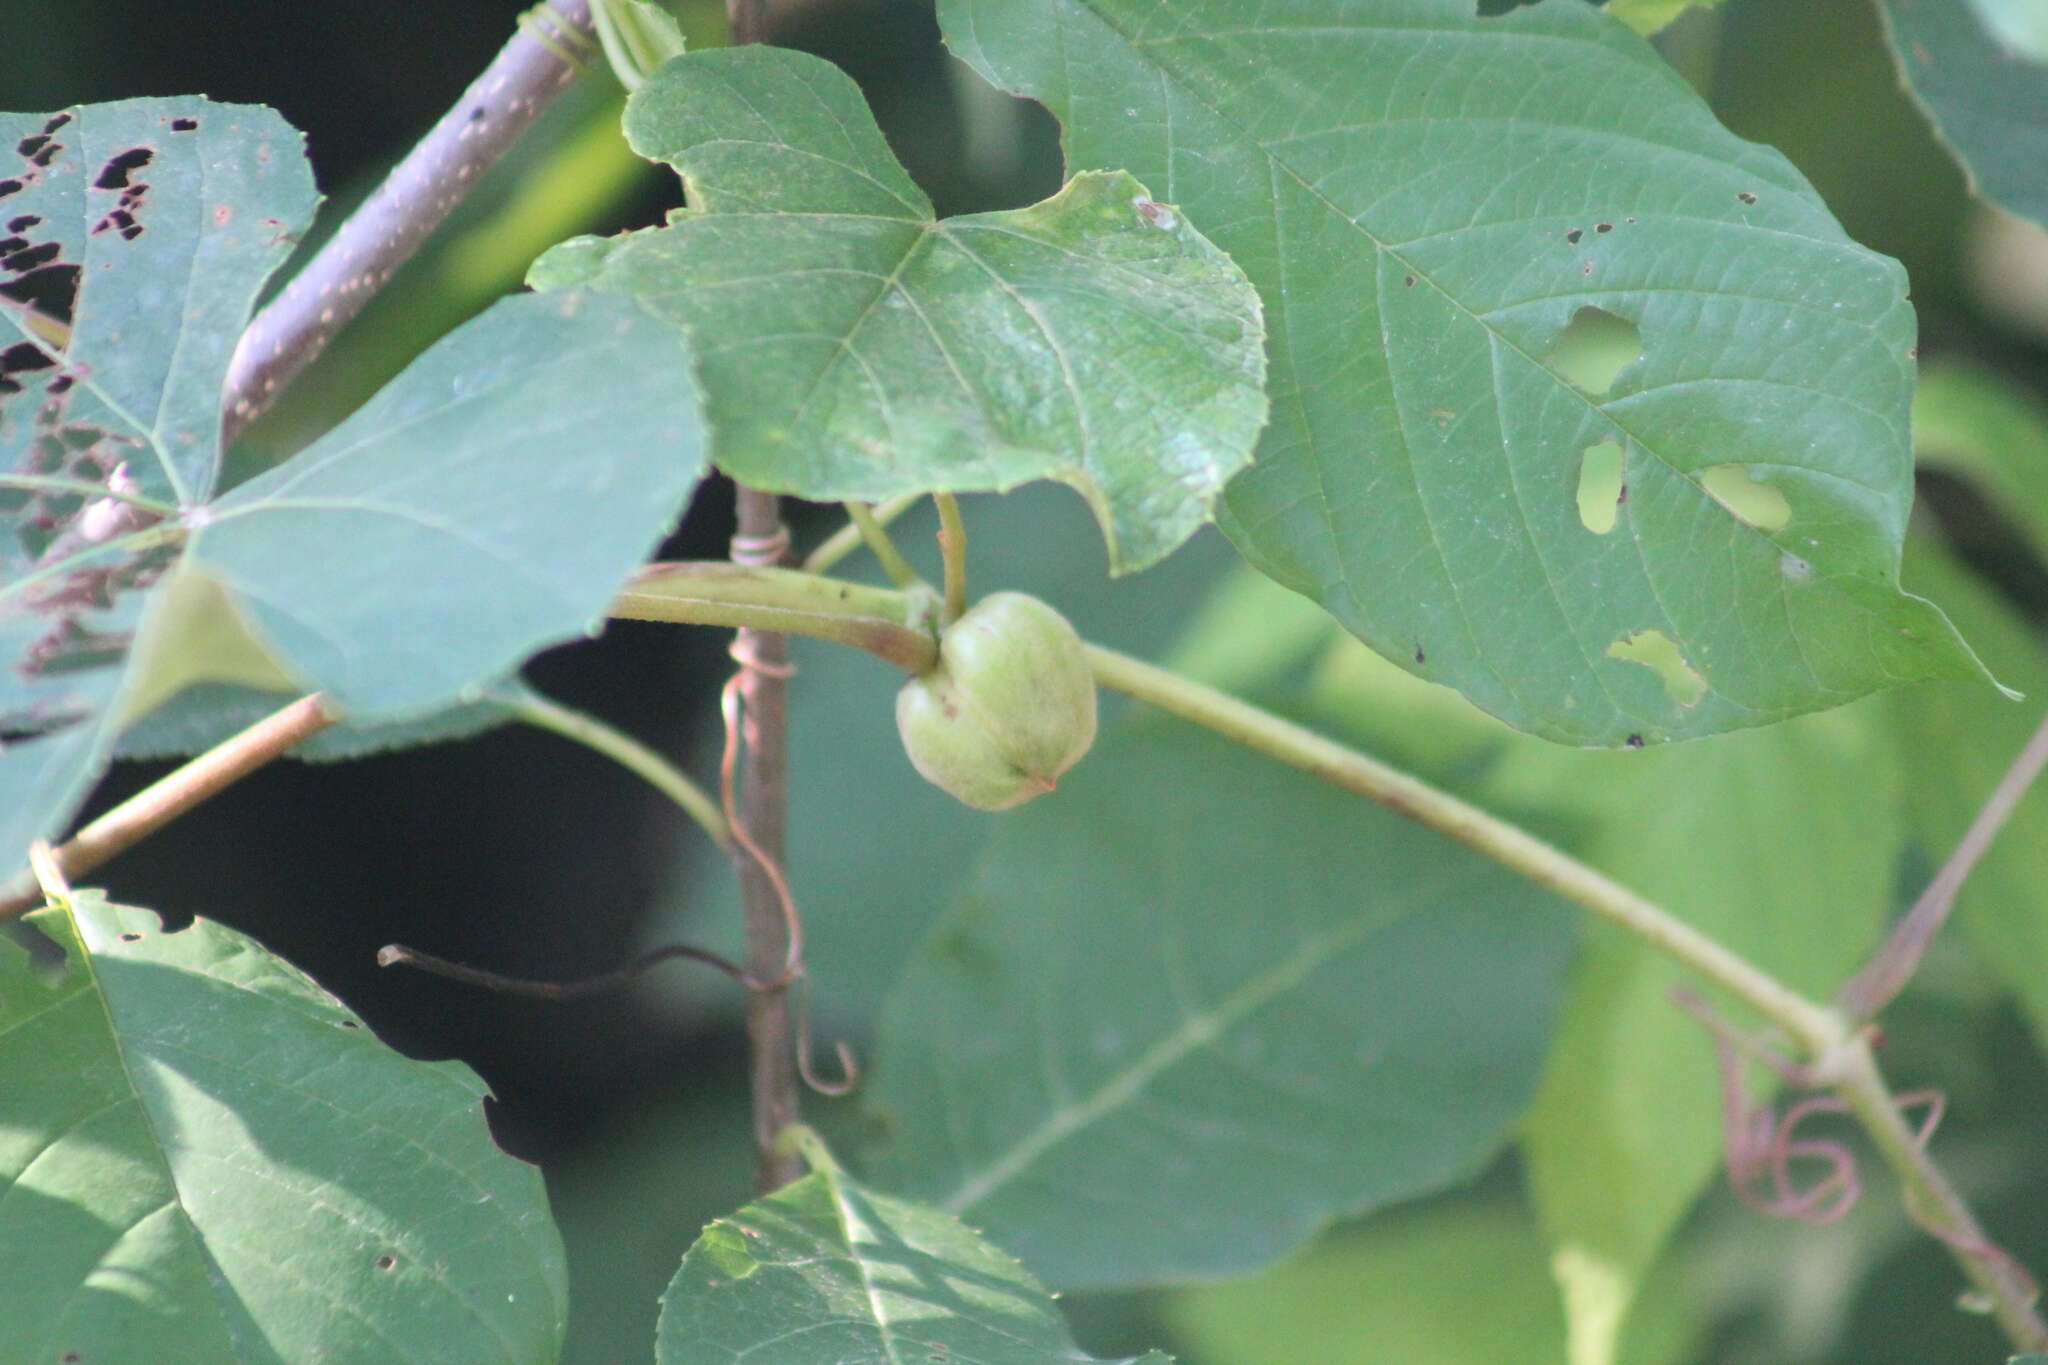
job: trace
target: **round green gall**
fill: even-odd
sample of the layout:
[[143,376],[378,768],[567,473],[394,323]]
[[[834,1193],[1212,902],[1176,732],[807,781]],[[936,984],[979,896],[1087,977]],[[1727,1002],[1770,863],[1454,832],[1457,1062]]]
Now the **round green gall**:
[[982,810],[1004,810],[1052,790],[1060,776],[1084,755],[1093,742],[1097,725],[1096,689],[1082,641],[1066,619],[1038,598],[1004,591],[981,600],[941,633],[937,666],[905,683],[897,698],[897,724],[910,760],[923,776],[964,803]]

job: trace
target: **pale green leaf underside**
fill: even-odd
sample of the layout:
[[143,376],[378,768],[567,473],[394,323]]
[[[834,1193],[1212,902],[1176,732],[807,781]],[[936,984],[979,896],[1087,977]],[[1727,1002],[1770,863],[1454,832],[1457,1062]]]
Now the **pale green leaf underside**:
[[[0,114],[0,324],[0,730],[13,735],[0,754],[0,877],[17,870],[30,840],[54,836],[88,791],[111,743],[127,645],[144,614],[149,587],[171,555],[144,524],[208,497],[219,467],[220,395],[230,355],[264,278],[284,260],[312,213],[315,194],[298,135],[270,110],[184,98],[134,100],[43,114]],[[102,497],[117,480],[153,511]]]
[[13,945],[0,944],[0,1072],[10,1077],[0,1143],[0,1243],[17,1250],[0,1285],[0,1314],[19,1359],[376,1362],[530,1362],[554,1358],[566,1317],[564,1262],[538,1173],[493,1146],[482,1110],[484,1086],[457,1062],[416,1063],[386,1049],[339,1003],[246,937],[204,919],[168,935],[152,912],[111,905],[85,891],[73,908],[40,911],[30,919],[68,955],[53,977]]
[[[1231,485],[1223,525],[1261,569],[1319,601],[1377,650],[1521,728],[1577,744],[1672,739],[1767,723],[1914,678],[1981,674],[1938,610],[1897,590],[1897,562],[1911,491],[1907,417],[1915,329],[1900,267],[1853,244],[1782,156],[1732,137],[1642,40],[1582,0],[1556,0],[1482,20],[1468,0],[1314,0],[1251,8],[1231,0],[942,0],[941,19],[953,49],[998,85],[1045,101],[1063,120],[1072,166],[1122,166],[1188,210],[1259,286],[1271,335],[1273,417],[1254,468]],[[1602,393],[1574,386],[1557,340],[1581,307],[1601,308],[1638,328],[1642,355]],[[1620,448],[1626,494],[1604,533],[1580,517],[1577,495],[1583,452],[1609,441]],[[1717,466],[1765,480],[1790,509],[1775,530],[1743,521],[1707,490]],[[1684,660],[1675,685],[1626,653],[1652,630]]]
[[968,1218],[1060,1287],[1142,1284],[1241,1273],[1274,1260],[1320,1225],[1469,1176],[1495,1152],[1535,1087],[1571,921],[1544,893],[1388,814],[1204,732],[1156,724],[1131,727],[1082,762],[1054,793],[1007,817],[971,888],[913,961],[887,1006],[872,1098],[888,1117],[892,1140],[875,1154],[891,1183]]
[[630,102],[626,127],[636,149],[681,171],[694,206],[662,228],[613,240],[568,242],[535,265],[533,283],[544,288],[579,283],[632,294],[689,331],[720,467],[748,484],[817,499],[872,498],[919,490],[999,490],[1039,478],[1070,483],[1094,506],[1119,571],[1152,564],[1203,524],[1228,478],[1246,464],[1266,414],[1262,329],[1256,295],[1240,271],[1177,212],[1120,172],[1079,176],[1055,197],[1030,208],[933,221],[930,206],[889,152],[854,84],[829,64],[784,49],[750,48],[691,54],[668,63]]
[[[1910,92],[1930,117],[1940,137],[1963,166],[1978,194],[2048,226],[2048,50],[2036,53],[2001,40],[1983,6],[1958,0],[1882,0],[1881,8],[1893,57]],[[2048,22],[2036,8],[2032,21],[2038,31],[2048,34]]]
[[271,109],[180,98],[131,100],[42,115],[0,114],[0,279],[38,302],[47,317],[71,294],[69,343],[59,350],[13,298],[0,298],[0,351],[25,343],[54,364],[16,375],[17,394],[0,382],[0,472],[102,479],[123,461],[144,495],[182,505],[201,503],[212,491],[219,461],[221,391],[231,353],[263,281],[289,254],[317,199],[299,135]]
[[351,718],[402,721],[465,700],[542,646],[598,630],[617,588],[670,527],[706,463],[699,414],[676,331],[627,300],[581,290],[508,298],[438,343],[355,415],[289,462],[237,488],[216,504],[192,541],[189,562],[228,585],[254,629],[306,687],[324,690]]
[[[742,1361],[779,1365],[1038,1365],[1095,1360],[1077,1350],[1049,1295],[1019,1264],[942,1211],[866,1190],[840,1172],[827,1167],[706,1227],[663,1297],[656,1348],[657,1365],[734,1365]],[[1170,1365],[1166,1357],[1154,1353],[1128,1365]]]

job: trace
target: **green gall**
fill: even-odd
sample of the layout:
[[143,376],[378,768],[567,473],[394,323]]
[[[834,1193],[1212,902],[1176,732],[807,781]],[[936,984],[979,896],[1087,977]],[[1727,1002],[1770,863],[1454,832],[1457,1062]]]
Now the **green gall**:
[[1089,750],[1097,728],[1096,689],[1082,640],[1065,618],[1045,603],[1022,593],[1000,592],[983,599],[942,632],[937,666],[905,683],[896,700],[899,732],[913,765],[927,779],[967,805],[986,810],[1008,809],[1052,790],[1058,778]]

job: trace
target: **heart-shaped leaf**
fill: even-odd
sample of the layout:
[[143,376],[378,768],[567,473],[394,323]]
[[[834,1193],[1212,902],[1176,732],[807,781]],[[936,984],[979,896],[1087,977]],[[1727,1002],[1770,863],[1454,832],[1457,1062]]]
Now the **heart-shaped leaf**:
[[[1201,222],[1259,286],[1272,338],[1274,416],[1253,469],[1231,484],[1224,528],[1261,569],[1320,602],[1388,659],[1456,688],[1515,726],[1579,745],[1672,740],[1767,723],[1919,677],[1982,675],[1939,611],[1897,589],[1897,565],[1912,488],[1907,416],[1915,336],[1903,270],[1851,242],[1785,158],[1728,134],[1675,72],[1627,27],[1580,0],[1557,0],[1481,18],[1470,0],[1309,0],[1250,9],[1233,0],[942,0],[941,18],[952,48],[998,86],[1046,101],[1062,119],[1073,167],[1123,166]],[[1601,332],[1622,337],[1620,368],[1599,356]]]
[[16,1359],[44,1361],[551,1361],[565,1329],[566,1272],[538,1171],[498,1151],[487,1132],[483,1084],[459,1062],[416,1063],[385,1048],[338,1001],[243,935],[205,919],[168,934],[152,912],[108,904],[94,891],[29,917],[65,956],[59,969],[36,964],[17,946],[0,941],[0,1072],[9,1077],[0,1139],[0,1241],[17,1250],[0,1282],[0,1309]]
[[1031,479],[1055,479],[1076,487],[1095,508],[1118,572],[1151,565],[1199,527],[1228,478],[1246,464],[1266,411],[1259,303],[1243,274],[1178,212],[1122,173],[1079,176],[1053,198],[1029,208],[934,221],[930,204],[891,155],[855,85],[826,62],[783,49],[755,47],[694,53],[667,63],[630,101],[625,126],[635,149],[682,172],[693,207],[656,231],[566,243],[537,263],[531,278],[541,288],[580,283],[633,294],[689,331],[721,469],[757,487],[821,499],[874,498],[910,491],[1005,489]]
[[873,1094],[893,1137],[875,1153],[891,1183],[972,1221],[1060,1287],[1146,1284],[1241,1273],[1274,1260],[1324,1223],[1437,1188],[1476,1172],[1500,1147],[1535,1087],[1570,936],[1571,914],[1542,891],[1394,816],[1227,741],[1155,718],[1102,744],[1049,795],[1007,817],[972,886],[913,961],[885,1013]]

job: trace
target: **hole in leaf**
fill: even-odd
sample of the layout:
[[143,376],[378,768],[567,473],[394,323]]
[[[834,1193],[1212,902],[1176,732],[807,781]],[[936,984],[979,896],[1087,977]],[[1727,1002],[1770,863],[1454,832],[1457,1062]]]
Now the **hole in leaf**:
[[52,134],[72,122],[72,115],[68,113],[57,113],[45,122],[42,130],[45,135]]
[[351,1029],[356,1029],[362,1027],[358,1021],[351,1019],[344,1019],[340,1021],[340,1027]]
[[4,198],[20,191],[25,187],[25,183],[22,179],[9,178],[0,180],[0,198]]
[[1613,230],[1613,224],[1608,222],[1600,222],[1595,224],[1595,234],[1604,234]]
[[116,155],[105,164],[94,184],[96,188],[104,190],[118,190],[130,188],[130,174],[145,167],[153,160],[154,152],[146,148],[134,148]]
[[1633,749],[1644,749],[1646,742],[1644,736],[1639,733],[1631,733],[1625,740],[1626,747]]
[[42,222],[41,216],[32,214],[26,214],[13,218],[7,224],[9,233],[22,233]]
[[1740,520],[1761,530],[1776,531],[1787,525],[1791,518],[1791,509],[1783,493],[1771,484],[1761,481],[1752,467],[1741,464],[1722,464],[1699,470],[1694,477],[1706,491]]
[[120,935],[120,941],[127,943],[139,942],[143,937],[140,933],[134,932],[127,932]]
[[28,271],[0,281],[0,297],[25,306],[48,319],[68,326],[72,318],[80,275],[80,267],[68,264],[55,264]]
[[1758,196],[1752,192],[1746,191],[1739,191],[1737,195],[1738,200],[1745,205],[1755,205],[1758,201]]
[[1414,663],[1419,666],[1426,664],[1426,651],[1418,644],[1414,654]]
[[1417,278],[1413,273],[1404,275],[1404,287],[1408,287],[1412,288],[1417,282]]
[[1617,441],[1608,440],[1590,446],[1582,453],[1577,494],[1577,508],[1581,522],[1589,531],[1604,535],[1612,531],[1616,523],[1624,489],[1623,476],[1623,448]]
[[1565,240],[1570,244],[1576,245],[1580,242],[1583,236],[1583,230],[1576,227],[1568,230],[1565,234]]
[[188,132],[196,130],[199,125],[197,120],[189,117],[179,117],[171,120],[170,127],[173,132]]
[[1657,674],[1667,692],[1679,706],[1688,708],[1698,703],[1707,692],[1707,683],[1703,676],[1686,661],[1678,645],[1658,629],[1645,629],[1624,635],[1610,644],[1605,652],[1607,656],[1643,665]]
[[1536,3],[1536,0],[1477,0],[1476,15],[1481,18],[1493,18],[1509,14],[1529,4]]
[[380,1270],[392,1270],[396,1264],[396,1258],[388,1253],[377,1257],[374,1264]]
[[1641,357],[1640,331],[1632,322],[1597,307],[1580,307],[1546,353],[1550,368],[1574,387],[1593,397],[1605,397],[1622,371]]

